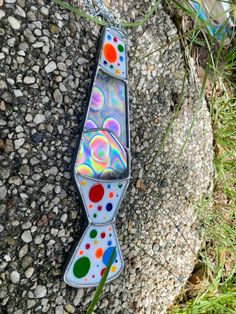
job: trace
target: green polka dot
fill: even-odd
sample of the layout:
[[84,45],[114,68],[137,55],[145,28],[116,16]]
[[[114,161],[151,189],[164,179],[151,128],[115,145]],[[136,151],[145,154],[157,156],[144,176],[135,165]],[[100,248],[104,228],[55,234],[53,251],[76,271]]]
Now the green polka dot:
[[118,46],[118,50],[121,52],[125,51],[124,50],[124,47],[123,46],[119,44]]
[[113,65],[110,65],[110,68],[113,69],[114,68]]
[[90,259],[87,257],[80,257],[75,263],[73,269],[74,276],[78,278],[82,278],[87,275],[87,274],[89,271],[91,263],[90,264]]
[[95,238],[97,236],[97,232],[94,228],[90,233],[90,238]]
[[118,186],[120,189],[122,187],[122,183],[119,183]]
[[97,216],[97,214],[93,214],[93,217],[96,218]]

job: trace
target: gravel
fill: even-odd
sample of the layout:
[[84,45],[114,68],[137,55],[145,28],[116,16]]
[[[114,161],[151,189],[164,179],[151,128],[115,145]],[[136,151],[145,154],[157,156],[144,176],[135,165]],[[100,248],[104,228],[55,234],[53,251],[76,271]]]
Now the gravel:
[[[1,248],[0,305],[2,313],[85,313],[94,293],[94,289],[73,289],[64,283],[61,276],[68,257],[81,232],[84,220],[70,171],[72,156],[75,148],[95,61],[100,27],[91,22],[78,17],[48,1],[4,0],[0,10],[1,61],[0,66],[0,121],[1,135],[0,212]],[[155,16],[143,26],[127,30],[129,39],[130,113],[132,164],[132,178],[118,215],[116,225],[125,263],[125,269],[119,278],[106,285],[96,311],[97,314],[129,313],[148,314],[165,313],[184,285],[193,268],[200,245],[198,226],[194,212],[200,201],[211,192],[212,164],[212,133],[209,113],[204,100],[199,107],[197,83],[193,74],[186,81],[186,86],[182,88],[185,65],[181,47],[176,38],[177,30],[167,14],[160,8]],[[151,4],[144,1],[127,2],[121,0],[112,2],[112,7],[122,19],[131,20],[141,19]],[[181,98],[181,89],[184,93],[184,101],[164,145],[162,139]],[[185,149],[177,163],[178,156],[192,122],[194,116],[196,120]],[[157,51],[143,60],[144,55],[153,51]]]

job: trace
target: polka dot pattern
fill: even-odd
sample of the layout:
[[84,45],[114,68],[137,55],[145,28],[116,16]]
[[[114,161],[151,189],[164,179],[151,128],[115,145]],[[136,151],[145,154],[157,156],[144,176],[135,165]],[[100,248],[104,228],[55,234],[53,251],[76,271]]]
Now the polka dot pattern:
[[[70,266],[67,270],[65,274],[65,278],[67,282],[74,283],[83,286],[98,284],[101,278],[102,277],[111,257],[114,247],[116,247],[115,255],[113,259],[112,264],[110,271],[108,275],[108,280],[117,275],[122,270],[123,266],[123,262],[120,250],[119,244],[118,244],[113,224],[108,225],[100,226],[91,225],[87,228],[74,253],[72,259]],[[107,242],[106,236],[108,233],[112,235]],[[94,238],[90,238],[92,234]]]
[[126,189],[128,183],[128,179],[121,182],[97,182],[92,179],[85,178],[77,174],[76,179],[79,186],[80,190],[84,203],[86,212],[91,221],[96,224],[103,223],[107,223],[113,220],[116,215],[120,201],[121,200]]
[[126,61],[125,63],[126,57],[126,45],[125,41],[117,36],[113,35],[110,31],[107,30],[103,41],[99,62],[102,67],[107,71],[113,75],[123,78],[127,78]]

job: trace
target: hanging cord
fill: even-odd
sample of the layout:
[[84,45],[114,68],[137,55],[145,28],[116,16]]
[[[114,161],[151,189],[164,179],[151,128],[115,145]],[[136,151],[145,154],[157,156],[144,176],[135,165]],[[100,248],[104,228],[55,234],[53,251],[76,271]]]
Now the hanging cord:
[[[114,27],[122,28],[135,27],[141,26],[147,22],[154,15],[158,9],[160,2],[160,0],[156,0],[153,6],[152,5],[149,9],[141,19],[133,22],[121,21],[119,21],[113,17],[111,20],[111,25],[113,20],[114,24]],[[95,17],[80,10],[76,5],[74,6],[68,3],[63,0],[53,0],[53,2],[59,5],[64,8],[69,10],[80,16],[97,24],[103,26],[108,24],[109,23],[104,20],[98,19],[97,16],[97,10],[95,14],[96,15]],[[93,9],[93,5],[89,4],[89,10]],[[108,12],[107,8],[104,10]]]

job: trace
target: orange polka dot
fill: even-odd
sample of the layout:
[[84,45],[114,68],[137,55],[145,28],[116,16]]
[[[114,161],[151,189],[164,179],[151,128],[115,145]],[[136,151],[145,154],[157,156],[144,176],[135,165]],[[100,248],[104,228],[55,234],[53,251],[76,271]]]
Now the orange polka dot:
[[81,185],[84,186],[86,185],[86,181],[81,181]]
[[117,57],[117,53],[115,48],[112,44],[108,43],[106,43],[103,48],[103,54],[105,58],[108,62],[113,63],[116,61]]
[[98,242],[97,241],[97,240],[94,240],[93,244],[94,243],[95,246]]
[[116,266],[114,264],[111,268],[111,271],[114,272],[116,271]]
[[111,231],[111,227],[108,227],[108,231]]
[[95,257],[98,259],[100,259],[102,257],[103,253],[103,249],[101,248],[97,248],[99,249],[96,249],[95,253]]
[[81,255],[83,255],[83,251],[82,250],[78,253]]
[[114,193],[112,192],[109,193],[109,198],[112,198],[114,195]]
[[89,204],[89,205],[90,210],[93,206],[92,204]]

